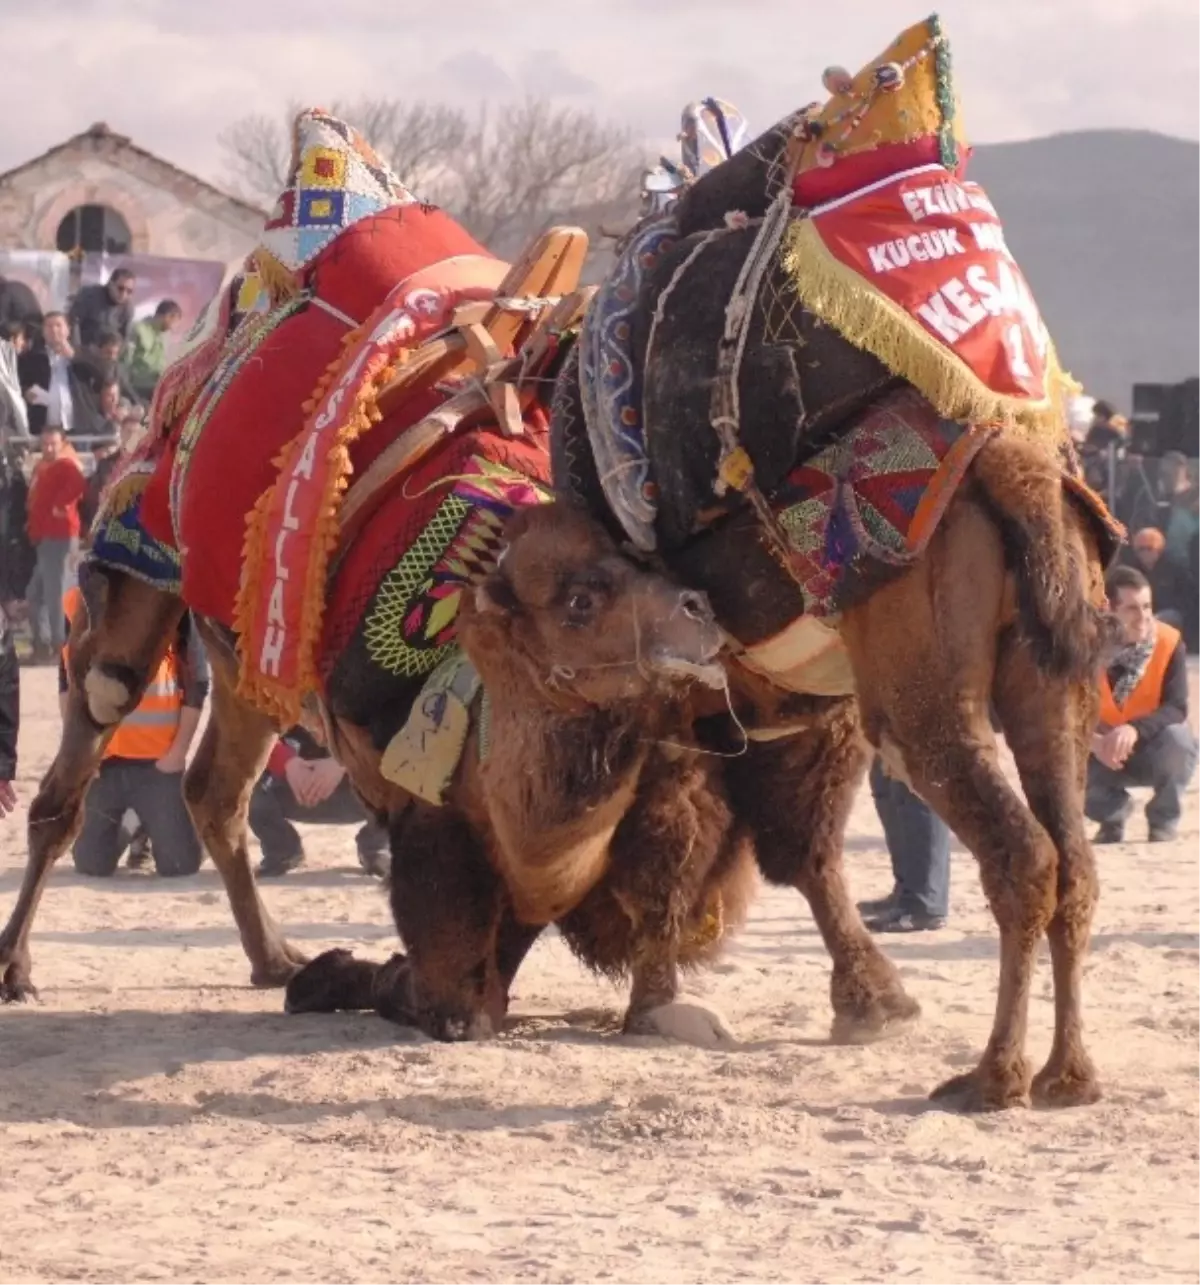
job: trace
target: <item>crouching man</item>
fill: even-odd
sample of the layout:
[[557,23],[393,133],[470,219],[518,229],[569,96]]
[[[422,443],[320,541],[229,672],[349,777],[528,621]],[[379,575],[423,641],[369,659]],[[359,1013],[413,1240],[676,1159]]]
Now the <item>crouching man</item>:
[[1086,814],[1100,825],[1094,842],[1104,844],[1123,842],[1125,823],[1133,808],[1129,786],[1149,787],[1154,792],[1145,809],[1150,842],[1167,842],[1176,836],[1182,809],[1181,794],[1197,766],[1197,740],[1188,725],[1188,684],[1185,646],[1178,630],[1154,617],[1150,584],[1142,573],[1131,567],[1117,567],[1111,572],[1106,586],[1110,605],[1122,625],[1124,645],[1101,678],[1100,724],[1093,736],[1087,774]]
[[257,872],[262,877],[281,877],[304,864],[305,856],[301,837],[293,822],[359,826],[355,839],[359,864],[366,873],[383,879],[390,870],[390,849],[386,830],[370,819],[351,786],[344,768],[328,753],[320,727],[316,723],[292,728],[276,745],[250,800],[248,823],[264,854]]
[[[86,793],[84,824],[73,849],[74,866],[82,874],[97,877],[112,876],[133,835],[122,823],[127,810],[135,813],[150,844],[157,874],[170,877],[196,874],[203,852],[184,801],[182,785],[187,753],[197,729],[210,685],[210,673],[203,646],[189,614],[183,615],[176,638],[150,682],[140,704],[118,726],[106,747],[99,771]],[[59,671],[60,700],[65,713],[69,679],[66,660],[69,645],[63,648]],[[73,588],[63,598],[68,627],[81,598],[79,588]]]

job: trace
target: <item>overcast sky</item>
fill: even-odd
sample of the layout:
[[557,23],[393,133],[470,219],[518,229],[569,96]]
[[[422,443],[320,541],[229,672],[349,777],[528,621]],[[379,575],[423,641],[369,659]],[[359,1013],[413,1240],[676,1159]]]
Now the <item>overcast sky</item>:
[[[631,126],[658,145],[673,137],[684,102],[713,93],[737,103],[757,132],[794,108],[822,96],[819,72],[833,62],[855,70],[927,9],[887,0],[437,0],[0,0],[0,30],[9,125],[0,133],[0,171],[20,163],[100,120],[152,151],[220,185],[224,176],[216,136],[227,123],[249,112],[280,113],[290,99],[313,105],[366,94],[467,104],[532,93],[579,105]],[[1078,129],[1129,126],[1196,139],[1199,24],[1196,0],[947,0],[939,7],[950,38],[967,129],[974,142],[1013,140]]]

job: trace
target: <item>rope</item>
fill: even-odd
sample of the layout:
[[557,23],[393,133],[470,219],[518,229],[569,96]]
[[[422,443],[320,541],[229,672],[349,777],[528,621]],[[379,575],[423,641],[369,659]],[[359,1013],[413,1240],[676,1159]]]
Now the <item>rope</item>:
[[[729,463],[740,453],[746,455],[739,442],[740,416],[740,397],[738,382],[750,329],[751,308],[761,288],[762,280],[783,238],[791,208],[791,185],[784,184],[769,208],[735,282],[725,314],[725,327],[720,346],[709,420],[721,439],[722,449],[714,492],[723,497],[731,483],[741,491],[751,485],[752,473],[748,458],[738,463],[732,477]],[[737,476],[746,478],[742,486],[737,485]]]
[[308,301],[342,322],[352,330],[358,329],[361,323],[356,321],[340,310],[317,295],[313,294],[308,296]]
[[747,497],[760,521],[772,551],[785,572],[800,584],[792,559],[792,550],[767,501],[755,483],[753,462],[740,441],[740,408],[739,377],[749,334],[753,303],[758,297],[765,273],[777,253],[791,216],[793,179],[800,160],[803,125],[796,124],[784,155],[779,189],[771,203],[739,273],[726,308],[724,333],[719,345],[717,367],[710,404],[710,421],[722,445],[713,493],[723,497],[731,485]]

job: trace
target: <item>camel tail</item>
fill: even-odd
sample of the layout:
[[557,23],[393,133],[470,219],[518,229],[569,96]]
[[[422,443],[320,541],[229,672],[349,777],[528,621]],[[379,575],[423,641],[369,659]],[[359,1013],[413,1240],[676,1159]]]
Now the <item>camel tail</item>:
[[982,449],[973,463],[971,474],[1001,535],[1007,562],[1016,579],[1020,628],[1040,668],[1050,676],[1080,681],[1094,677],[1114,638],[1114,620],[1105,608],[1101,551],[1086,515],[1065,489],[1058,463],[1041,447],[1003,434]]

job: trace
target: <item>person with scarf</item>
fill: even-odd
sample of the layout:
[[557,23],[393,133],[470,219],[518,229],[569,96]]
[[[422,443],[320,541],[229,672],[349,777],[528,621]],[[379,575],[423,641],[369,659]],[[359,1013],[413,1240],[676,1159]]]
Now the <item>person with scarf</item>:
[[1181,566],[1169,555],[1165,536],[1159,528],[1151,526],[1136,530],[1129,545],[1121,552],[1120,563],[1134,568],[1142,573],[1149,583],[1156,616],[1159,621],[1185,632],[1185,616],[1190,596],[1186,566]]
[[1188,681],[1185,646],[1178,630],[1154,617],[1151,584],[1138,569],[1120,565],[1110,572],[1106,586],[1110,606],[1120,623],[1125,642],[1101,677],[1100,723],[1093,737],[1087,768],[1086,814],[1100,825],[1094,842],[1108,845],[1124,841],[1125,824],[1133,809],[1129,787],[1148,787],[1154,792],[1145,809],[1151,842],[1167,842],[1176,836],[1182,810],[1181,793],[1195,772],[1198,742],[1188,723]]

